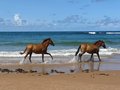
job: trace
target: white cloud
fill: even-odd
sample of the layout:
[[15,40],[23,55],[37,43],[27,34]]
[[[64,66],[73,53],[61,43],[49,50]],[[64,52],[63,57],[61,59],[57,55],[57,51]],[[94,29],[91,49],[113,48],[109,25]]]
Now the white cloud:
[[3,18],[0,18],[0,23],[5,21],[4,20]]
[[106,1],[108,0],[91,0],[91,2],[93,2],[97,3]]
[[78,4],[79,2],[79,0],[69,0],[66,2],[73,4]]
[[14,17],[15,26],[16,25],[21,26],[22,24],[22,20],[19,14],[15,14]]
[[104,16],[103,19],[96,21],[96,24],[103,27],[120,27],[120,19],[118,18],[113,18],[108,16]]

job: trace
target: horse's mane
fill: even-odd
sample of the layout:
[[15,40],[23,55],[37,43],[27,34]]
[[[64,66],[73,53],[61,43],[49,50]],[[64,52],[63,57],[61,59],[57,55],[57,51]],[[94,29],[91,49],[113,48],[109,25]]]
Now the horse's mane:
[[48,40],[50,40],[50,38],[46,38],[48,39],[44,39],[42,43],[42,44]]
[[101,40],[99,40],[95,42],[94,45],[95,45],[99,42],[104,42]]

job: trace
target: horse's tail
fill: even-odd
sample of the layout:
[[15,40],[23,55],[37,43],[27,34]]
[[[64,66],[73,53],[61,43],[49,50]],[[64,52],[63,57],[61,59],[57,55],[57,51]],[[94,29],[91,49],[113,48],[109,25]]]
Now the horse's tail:
[[27,48],[25,48],[24,52],[20,52],[20,54],[24,54],[26,52]]
[[78,48],[76,53],[75,54],[76,57],[77,55],[78,54],[81,47],[81,46],[80,44],[79,48]]

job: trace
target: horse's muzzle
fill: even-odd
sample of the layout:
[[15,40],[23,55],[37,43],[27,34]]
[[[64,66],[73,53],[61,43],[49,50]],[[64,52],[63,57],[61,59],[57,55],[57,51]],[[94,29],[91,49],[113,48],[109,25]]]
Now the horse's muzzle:
[[50,45],[55,46],[55,44],[53,43]]
[[106,45],[103,45],[103,48],[106,48]]

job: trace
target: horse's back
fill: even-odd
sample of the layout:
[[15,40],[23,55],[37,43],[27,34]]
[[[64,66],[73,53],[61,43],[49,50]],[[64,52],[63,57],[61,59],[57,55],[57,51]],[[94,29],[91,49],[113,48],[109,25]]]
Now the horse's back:
[[90,53],[96,50],[98,50],[98,47],[96,45],[92,44],[81,44],[81,50],[82,52],[86,52]]
[[29,44],[25,47],[28,49],[32,49],[33,48],[33,44]]

